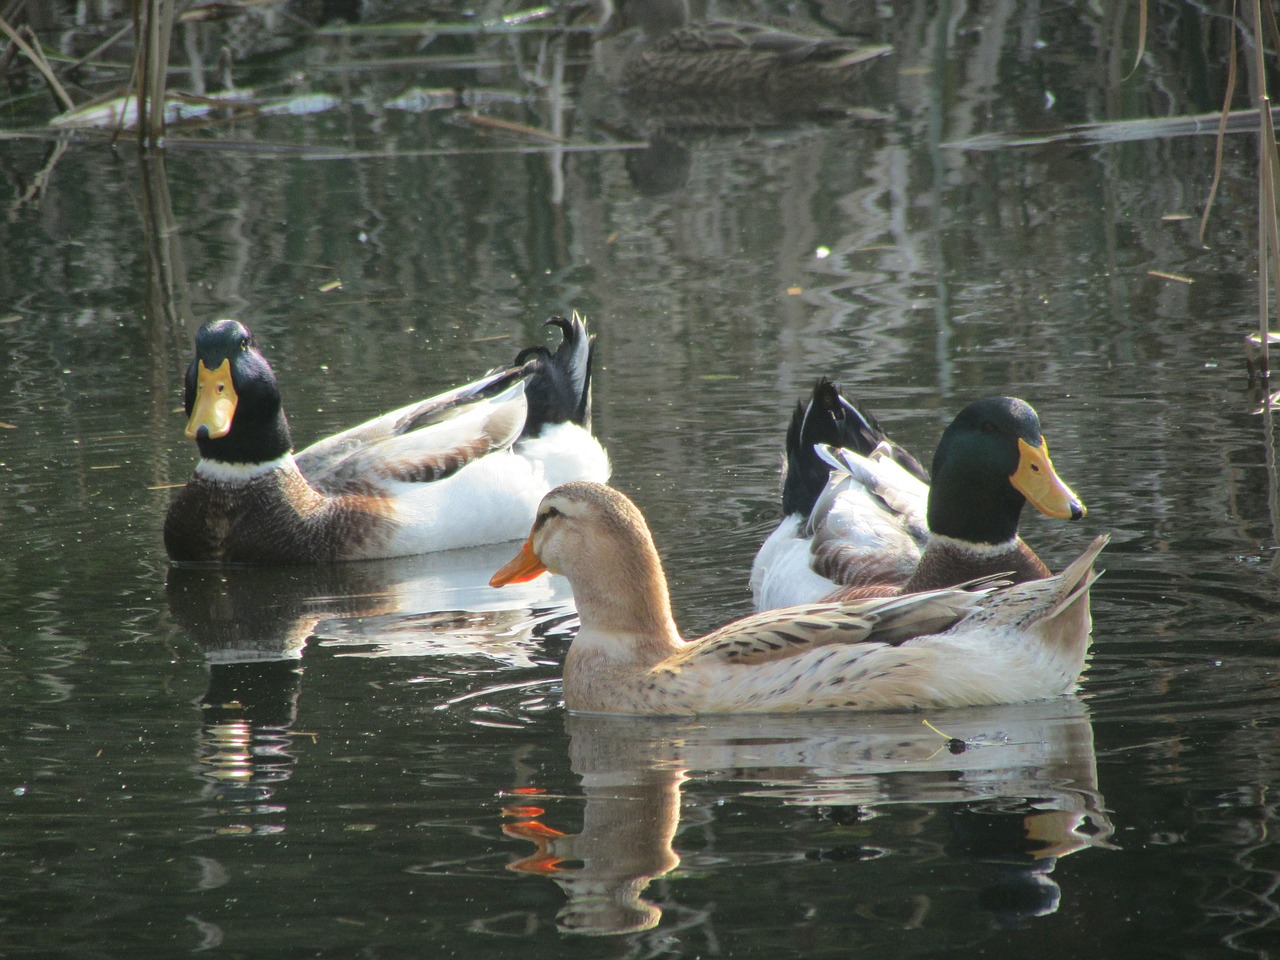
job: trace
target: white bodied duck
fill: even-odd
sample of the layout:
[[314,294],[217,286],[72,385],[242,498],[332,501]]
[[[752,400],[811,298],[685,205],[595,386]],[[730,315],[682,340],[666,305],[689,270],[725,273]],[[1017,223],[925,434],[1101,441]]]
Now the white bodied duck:
[[750,580],[755,605],[761,610],[817,600],[854,599],[927,591],[994,575],[1019,583],[1049,576],[1050,571],[1018,534],[1020,512],[1028,502],[1050,518],[1079,519],[1087,512],[1082,502],[1055,473],[1035,410],[1017,397],[992,397],[968,404],[944,431],[933,460],[933,483],[913,457],[888,439],[872,415],[841,396],[837,387],[823,378],[806,405],[798,405],[787,433],[782,502],[785,517],[756,554]]
[[1091,566],[1108,539],[1101,536],[1059,576],[1013,586],[946,589],[883,599],[808,605],[763,613],[732,623],[698,640],[683,640],[673,619],[662,565],[643,516],[625,495],[598,483],[572,482],[551,491],[541,502],[530,536],[519,553],[490,579],[493,586],[525,581],[549,571],[568,577],[582,623],[565,658],[563,689],[567,708],[579,712],[664,715],[952,707],[1019,702],[1051,697],[1073,691],[1085,663],[1091,632],[1089,589],[1095,577]]
[[513,365],[441,395],[415,403],[323,440],[295,454],[276,378],[247,327],[233,320],[215,320],[200,328],[185,384],[186,436],[195,440],[201,455],[193,476],[170,505],[164,527],[165,548],[174,561],[280,564],[383,558],[499,542],[523,535],[541,497],[552,487],[572,479],[607,480],[610,470],[606,453],[590,432],[592,339],[576,314],[572,320],[552,318],[564,338],[554,353],[541,345],[522,350]]

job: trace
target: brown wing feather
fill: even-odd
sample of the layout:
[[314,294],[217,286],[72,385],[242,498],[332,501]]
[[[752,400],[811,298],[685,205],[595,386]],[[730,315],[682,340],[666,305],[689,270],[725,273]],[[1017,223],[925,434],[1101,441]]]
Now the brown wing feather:
[[525,418],[526,406],[520,397],[519,402],[476,407],[465,414],[374,442],[355,450],[339,461],[330,464],[322,475],[306,475],[316,488],[329,495],[338,495],[358,487],[393,482],[431,482],[446,478],[479,458],[510,445],[518,435]]
[[[859,596],[890,596],[900,592],[902,584],[910,578],[917,562],[915,556],[905,556],[893,551],[879,551],[832,538],[816,544],[811,554],[810,566],[815,573],[851,590],[874,587],[874,592],[855,594]],[[845,599],[855,595],[851,593],[823,598],[828,600]]]
[[777,661],[823,645],[868,643],[898,645],[912,638],[945,631],[978,609],[978,599],[990,591],[990,585],[974,590],[957,588],[898,597],[846,603],[819,604],[769,611],[731,623],[690,646],[671,666],[682,666],[696,660],[714,660],[743,665]]
[[688,650],[687,657],[707,658],[740,664],[758,664],[787,658],[805,650],[834,643],[855,643],[868,638],[874,626],[875,618],[862,616],[857,607],[825,604],[766,612],[734,622],[707,636]]
[[[430,454],[396,461],[391,459],[376,465],[376,478],[385,481],[416,482],[434,482],[450,476],[471,462],[496,449],[493,436],[485,435],[445,450],[434,451]],[[349,470],[336,472],[327,479],[326,486],[330,491],[346,492],[356,485],[367,484],[374,469],[368,465],[352,464]]]
[[491,373],[471,383],[387,413],[319,441],[295,454],[295,460],[305,477],[321,476],[352,453],[415,430],[443,422],[465,411],[471,403],[493,396],[510,387],[520,376],[520,368],[511,368]]

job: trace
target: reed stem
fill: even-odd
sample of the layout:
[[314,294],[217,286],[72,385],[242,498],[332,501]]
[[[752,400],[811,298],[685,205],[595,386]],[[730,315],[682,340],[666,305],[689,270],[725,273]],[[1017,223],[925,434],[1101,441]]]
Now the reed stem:
[[1280,227],[1277,216],[1277,170],[1280,166],[1275,129],[1266,83],[1265,56],[1268,34],[1264,26],[1261,0],[1252,0],[1250,5],[1254,44],[1253,49],[1254,91],[1259,106],[1258,153],[1258,221],[1259,235],[1258,242],[1259,338],[1265,405],[1270,407],[1269,372],[1269,337],[1272,291],[1275,282],[1280,276]]
[[144,149],[161,146],[165,131],[165,109],[168,59],[176,10],[174,0],[133,0],[134,29],[137,40],[136,94],[139,144]]

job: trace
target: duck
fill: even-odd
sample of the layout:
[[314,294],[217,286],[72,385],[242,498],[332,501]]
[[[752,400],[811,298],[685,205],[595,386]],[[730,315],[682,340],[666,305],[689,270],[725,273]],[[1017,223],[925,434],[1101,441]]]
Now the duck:
[[607,73],[625,96],[692,98],[745,97],[812,103],[820,95],[843,89],[861,77],[868,63],[891,52],[891,46],[869,45],[848,37],[803,35],[758,24],[725,20],[695,21],[690,14],[688,0],[603,0],[601,22],[595,40],[608,40],[634,27],[641,33]]
[[787,432],[783,473],[783,519],[761,546],[753,562],[750,584],[756,608],[761,610],[819,599],[848,599],[916,592],[947,586],[998,573],[1016,583],[1046,577],[1051,571],[1018,534],[1020,514],[1026,502],[1051,518],[1078,520],[1086,515],[1086,506],[1054,470],[1036,412],[1026,401],[1012,397],[989,397],[968,404],[944,431],[934,455],[931,481],[917,460],[887,437],[875,418],[843,397],[838,387],[822,377],[807,404],[797,405]]
[[591,371],[595,341],[576,312],[570,320],[558,316],[546,322],[562,333],[556,350],[538,344],[520,351],[513,363],[457,388],[411,404],[324,439],[296,453],[275,374],[248,327],[233,318],[210,321],[199,329],[185,379],[186,437],[195,441],[200,457],[193,475],[168,506],[163,540],[170,560],[179,563],[281,564],[312,563],[396,557],[515,540],[523,536],[541,497],[555,486],[572,479],[606,480],[610,474],[609,456],[591,432]]
[[526,582],[548,571],[567,577],[581,621],[563,663],[563,697],[569,712],[638,715],[683,715],[945,708],[1047,699],[1074,691],[1086,662],[1092,627],[1088,590],[1096,578],[1092,565],[1108,540],[1103,534],[1059,575],[1007,587],[989,578],[958,587],[866,600],[809,604],[754,614],[697,639],[683,639],[673,618],[664,570],[644,516],[624,493],[603,484],[577,480],[554,489],[543,498],[529,536],[518,553],[489,579],[492,586]]

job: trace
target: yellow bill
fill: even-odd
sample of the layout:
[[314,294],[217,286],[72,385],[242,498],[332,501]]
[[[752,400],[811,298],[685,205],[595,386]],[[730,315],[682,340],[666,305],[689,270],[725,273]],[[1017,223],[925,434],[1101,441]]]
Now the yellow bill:
[[202,427],[207,429],[208,437],[214,439],[226,436],[231,429],[238,399],[232,380],[230,360],[226,359],[216,370],[211,370],[200,360],[197,378],[196,395],[189,421],[185,430],[185,436],[189,439],[196,439]]
[[1047,440],[1042,440],[1041,447],[1034,447],[1019,437],[1018,441],[1020,456],[1018,468],[1010,478],[1011,484],[1039,511],[1050,517],[1058,519],[1080,519],[1086,514],[1086,508],[1077,496],[1056,474],[1049,456]]

